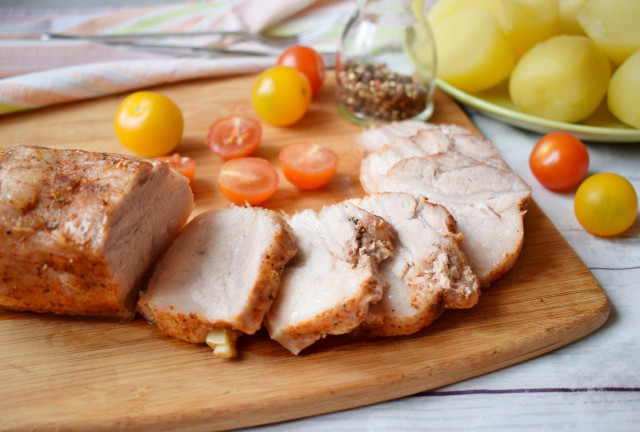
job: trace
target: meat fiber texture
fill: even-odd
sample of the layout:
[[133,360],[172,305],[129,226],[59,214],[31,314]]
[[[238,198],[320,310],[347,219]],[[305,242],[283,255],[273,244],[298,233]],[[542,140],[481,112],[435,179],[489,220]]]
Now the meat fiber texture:
[[298,254],[284,272],[280,291],[265,320],[265,325],[273,339],[295,354],[329,334],[335,335],[348,333],[359,326],[367,317],[370,305],[379,301],[387,285],[378,270],[378,264],[392,254],[394,230],[385,220],[348,203],[343,202],[323,208],[318,214],[308,209],[287,218],[288,223],[292,227],[298,248]]
[[430,202],[443,205],[456,220],[459,232],[463,234],[462,247],[482,286],[487,286],[511,268],[519,255],[522,246],[524,233],[523,219],[527,203],[531,194],[530,187],[518,176],[513,172],[497,168],[457,152],[453,152],[403,159],[396,163],[383,175],[378,177],[368,176],[362,172],[363,188],[369,192],[405,192],[418,196],[425,196]]
[[78,315],[85,315],[133,319],[139,286],[148,275],[150,267],[186,223],[194,205],[191,190],[186,179],[163,163],[115,154],[97,153],[78,150],[58,150],[39,147],[18,146],[0,151],[0,306],[9,310]]
[[447,134],[441,128],[433,128],[420,130],[410,137],[396,137],[376,151],[371,153],[361,161],[360,176],[361,182],[368,185],[373,184],[377,178],[384,175],[398,161],[412,157],[417,157],[449,152],[457,152],[491,166],[505,170],[511,170],[501,157],[495,145],[488,138],[466,134]]
[[373,335],[390,336],[411,334],[430,324],[447,308],[470,308],[476,304],[480,295],[479,281],[469,265],[460,245],[462,236],[456,232],[455,221],[444,207],[427,202],[425,198],[403,193],[384,193],[369,195],[363,198],[349,201],[355,205],[385,219],[393,226],[397,234],[393,243],[394,255],[380,264],[380,272],[389,285],[381,300],[370,308],[369,313],[359,329]]
[[353,137],[354,147],[357,154],[362,157],[381,149],[386,145],[399,138],[407,138],[416,135],[419,131],[428,130],[437,130],[448,135],[471,135],[471,132],[467,129],[457,125],[449,124],[438,125],[414,120],[405,120],[401,121],[392,122],[379,126],[370,128],[358,134]]
[[361,161],[360,182],[367,192],[397,191],[423,196],[431,202],[443,205],[456,219],[459,231],[464,235],[462,246],[472,268],[478,276],[482,286],[487,286],[511,268],[519,255],[524,237],[523,219],[531,192],[530,187],[508,167],[491,141],[483,137],[475,136],[467,129],[454,125],[422,125],[412,121],[394,123],[363,132],[355,142],[355,146],[362,147],[367,140],[374,142],[367,147],[371,149],[377,148]]
[[289,226],[279,214],[268,209],[234,206],[229,208],[204,212],[193,219],[183,230],[159,263],[147,289],[142,293],[138,305],[139,311],[150,321],[155,323],[161,331],[175,338],[194,343],[204,343],[209,332],[218,327],[245,334],[253,334],[261,327],[264,316],[277,295],[284,266],[296,253],[297,249]]

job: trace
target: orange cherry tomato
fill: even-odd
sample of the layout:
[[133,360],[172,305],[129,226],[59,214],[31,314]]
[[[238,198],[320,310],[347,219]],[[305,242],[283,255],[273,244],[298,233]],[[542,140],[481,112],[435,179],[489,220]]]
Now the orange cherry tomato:
[[188,157],[182,156],[175,152],[172,156],[164,156],[155,158],[165,163],[169,164],[170,168],[174,169],[183,175],[188,178],[190,184],[194,177],[196,168],[196,164],[194,160]]
[[224,163],[221,169],[218,179],[218,185],[221,192],[227,199],[236,204],[241,205],[248,203],[251,205],[256,205],[268,200],[275,192],[278,185],[278,176],[274,167],[265,159],[254,157],[239,158],[231,159]]
[[213,152],[217,154],[225,160],[235,158],[248,156],[254,152],[260,143],[262,132],[261,125],[256,121],[249,118],[236,116],[217,119],[210,127],[207,139],[207,144]]
[[321,88],[324,80],[326,70],[323,58],[317,51],[310,47],[304,46],[293,46],[286,49],[278,58],[277,63],[279,65],[291,67],[297,69],[307,77],[310,83],[313,95],[317,94]]
[[280,165],[285,176],[291,183],[301,189],[307,190],[316,189],[321,187],[328,183],[335,173],[338,163],[338,156],[331,149],[309,142],[298,142],[289,144],[282,149],[279,155]]
[[566,191],[578,185],[587,175],[589,164],[589,157],[587,149],[581,141],[573,135],[562,132],[555,132],[543,136],[536,144],[531,153],[529,161],[531,171],[540,183],[548,189],[555,191]]

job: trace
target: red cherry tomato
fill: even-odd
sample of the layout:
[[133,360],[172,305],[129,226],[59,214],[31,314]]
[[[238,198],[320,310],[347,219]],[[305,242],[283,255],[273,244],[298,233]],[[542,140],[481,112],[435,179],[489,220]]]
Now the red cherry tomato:
[[285,176],[290,182],[299,188],[307,190],[316,189],[327,184],[334,174],[338,164],[338,157],[335,152],[325,147],[308,142],[300,142],[287,145],[281,151],[279,155],[280,165]]
[[312,93],[314,96],[321,89],[325,75],[325,66],[323,58],[319,53],[312,48],[305,46],[293,46],[286,49],[280,56],[277,61],[278,65],[291,67],[297,69],[307,77],[311,85]]
[[177,153],[172,154],[174,155],[168,156],[164,156],[155,158],[165,163],[169,164],[170,168],[174,169],[183,175],[188,178],[190,184],[194,177],[196,168],[196,164],[194,160],[188,157],[184,157]]
[[242,205],[247,202],[251,205],[257,205],[269,199],[276,191],[278,184],[278,176],[274,167],[265,159],[254,157],[247,157],[243,158],[237,158],[229,160],[223,164],[218,179],[218,185],[220,190],[225,197],[235,204]]
[[555,132],[543,136],[536,144],[531,153],[529,161],[531,171],[540,183],[548,189],[555,191],[566,191],[578,185],[587,175],[589,164],[589,156],[586,148],[580,140],[571,134],[560,132]]
[[256,121],[245,117],[233,116],[219,119],[213,123],[210,127],[207,139],[207,144],[213,152],[217,154],[225,160],[235,158],[248,156],[254,152],[260,143],[262,132],[260,124]]

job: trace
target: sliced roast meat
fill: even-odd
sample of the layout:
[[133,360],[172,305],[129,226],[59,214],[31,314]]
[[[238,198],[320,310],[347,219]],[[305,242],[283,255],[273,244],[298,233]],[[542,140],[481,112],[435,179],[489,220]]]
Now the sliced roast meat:
[[450,152],[430,156],[416,157],[400,160],[381,177],[362,175],[364,189],[369,192],[403,192],[426,197],[430,202],[442,205],[453,215],[457,222],[458,230],[464,235],[462,246],[472,268],[477,275],[482,285],[486,286],[512,267],[521,249],[524,234],[523,221],[526,206],[531,194],[531,189],[522,179],[513,172],[497,168],[456,152]]
[[370,154],[362,160],[360,174],[361,184],[370,184],[383,175],[397,162],[403,159],[449,152],[457,152],[495,167],[507,170],[510,169],[501,157],[495,145],[488,139],[484,137],[471,135],[455,135],[447,134],[437,128],[419,131],[411,137],[398,138],[385,146],[381,149]]
[[263,319],[278,292],[282,271],[285,265],[296,253],[296,247],[289,227],[278,213],[266,209],[234,206],[226,209],[207,211],[194,218],[183,230],[159,263],[147,288],[142,294],[138,304],[139,311],[150,321],[156,324],[162,332],[179,339],[194,343],[209,343],[214,349],[214,353],[221,357],[235,356],[235,340],[240,333],[253,334],[261,327]]
[[385,220],[348,203],[343,202],[323,208],[318,214],[307,209],[286,219],[293,230],[299,252],[284,272],[280,291],[265,320],[265,325],[271,337],[296,355],[303,349],[329,334],[334,335],[348,333],[360,325],[367,315],[370,305],[380,300],[386,285],[378,270],[378,264],[392,254],[393,229]]
[[363,156],[381,149],[386,145],[399,138],[406,138],[416,135],[418,131],[427,130],[438,130],[448,135],[471,135],[471,131],[463,127],[452,124],[438,124],[426,123],[414,120],[406,120],[402,121],[392,122],[376,127],[372,127],[361,132],[354,136],[353,140],[355,145],[355,149]]
[[383,336],[406,335],[416,332],[436,319],[445,308],[470,308],[477,303],[480,293],[479,281],[469,265],[460,245],[462,236],[456,232],[455,221],[444,207],[427,202],[425,198],[403,193],[383,193],[370,195],[350,202],[387,220],[395,229],[397,236],[394,241],[394,255],[380,264],[380,270],[389,285],[381,300],[371,307],[366,319],[360,327],[365,332]]
[[146,276],[150,267],[186,222],[193,208],[193,197],[187,180],[164,163],[120,155],[73,150],[58,150],[39,147],[18,146],[0,151],[0,306],[11,310],[61,314],[88,315],[128,319],[133,317],[139,286]]

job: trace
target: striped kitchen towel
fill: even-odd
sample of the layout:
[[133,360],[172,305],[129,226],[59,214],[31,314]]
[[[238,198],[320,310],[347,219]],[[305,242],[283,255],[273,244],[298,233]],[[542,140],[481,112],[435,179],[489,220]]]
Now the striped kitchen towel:
[[[280,0],[271,2],[260,0],[235,0],[219,1],[211,0],[206,2],[188,3],[141,8],[29,9],[0,9],[0,114],[9,113],[59,103],[124,92],[160,84],[196,78],[233,75],[256,72],[274,64],[276,51],[272,51],[272,56],[196,57],[158,51],[149,51],[76,40],[39,40],[42,33],[89,34],[103,34],[180,32],[214,30],[241,30],[255,32],[266,29],[275,33],[295,33],[317,24],[319,20],[336,20],[336,16],[347,17],[356,5],[353,1]],[[337,28],[319,42],[316,48],[334,50],[341,29]],[[184,41],[173,38],[169,44],[205,45],[212,42],[212,38],[196,38]]]

